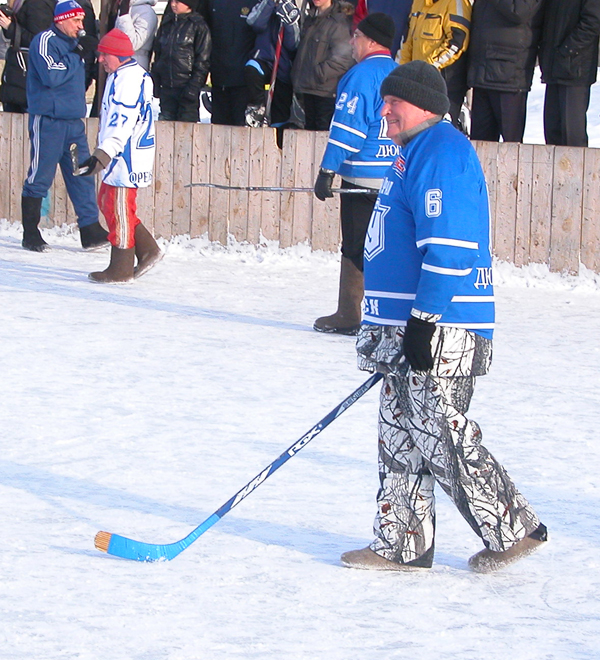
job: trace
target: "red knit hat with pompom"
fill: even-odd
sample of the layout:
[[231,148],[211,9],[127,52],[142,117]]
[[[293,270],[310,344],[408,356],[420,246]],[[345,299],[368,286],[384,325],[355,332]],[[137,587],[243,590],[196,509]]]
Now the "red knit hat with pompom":
[[104,53],[122,57],[131,57],[135,53],[131,42],[128,36],[122,31],[117,28],[114,28],[104,35],[100,41],[97,48],[98,51]]

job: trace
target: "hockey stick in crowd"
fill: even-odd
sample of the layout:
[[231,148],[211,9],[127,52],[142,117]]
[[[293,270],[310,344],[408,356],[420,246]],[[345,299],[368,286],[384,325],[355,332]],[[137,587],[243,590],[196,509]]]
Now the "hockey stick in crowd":
[[182,540],[167,545],[145,543],[114,534],[102,531],[98,532],[94,540],[95,547],[99,550],[118,557],[139,561],[164,561],[173,559],[191,544],[257,488],[272,474],[297,453],[333,421],[377,383],[384,376],[380,373],[375,373],[343,401],[248,483],[200,525]]
[[273,99],[276,82],[276,78],[280,60],[284,34],[284,26],[283,22],[279,30],[271,78],[267,98],[264,120],[263,124],[267,126],[270,124],[271,114],[271,110]]
[[[222,190],[233,190],[255,192],[266,192],[270,191],[277,192],[300,192],[313,193],[315,189],[307,187],[287,187],[265,186],[233,186],[224,184],[206,183],[189,183],[183,187],[203,187],[214,188]],[[341,194],[372,193],[376,191],[371,189],[357,188],[332,188],[330,192]]]

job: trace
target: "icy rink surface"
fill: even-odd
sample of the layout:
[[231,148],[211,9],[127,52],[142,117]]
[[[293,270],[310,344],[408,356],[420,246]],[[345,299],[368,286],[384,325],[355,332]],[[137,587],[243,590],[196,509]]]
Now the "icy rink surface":
[[145,564],[116,559],[93,549],[93,536],[101,529],[153,543],[175,541],[184,537],[368,377],[355,368],[354,339],[321,335],[310,330],[315,316],[333,312],[337,293],[338,257],[298,247],[282,252],[274,246],[218,248],[201,239],[171,241],[164,261],[134,284],[105,286],[87,282],[86,273],[106,267],[109,252],[83,253],[72,228],[44,232],[53,249],[42,255],[21,250],[19,225],[0,224],[0,328],[3,350],[0,386],[0,529],[0,660],[265,660],[589,659],[598,657],[600,633],[599,493],[600,278],[590,273],[564,278],[539,265],[522,269],[496,264],[498,318],[493,371],[479,381],[470,413],[482,426],[484,442],[502,462],[549,528],[551,541],[543,550],[498,574],[483,576],[469,573],[466,559],[482,545],[440,490],[435,567],[405,574],[381,574],[342,568],[339,555],[370,542],[377,481],[376,452],[377,392],[371,391],[173,562]]

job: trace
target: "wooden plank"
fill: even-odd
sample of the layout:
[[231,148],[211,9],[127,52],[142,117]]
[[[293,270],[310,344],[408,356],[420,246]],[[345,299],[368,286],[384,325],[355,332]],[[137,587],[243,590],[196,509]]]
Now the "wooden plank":
[[[199,183],[210,183],[210,178],[212,125],[196,123],[193,127],[193,140],[191,181]],[[191,194],[191,206],[190,237],[195,238],[207,234],[209,225],[209,210],[210,188],[194,187]]]
[[492,242],[492,248],[495,254],[495,236],[496,214],[496,196],[498,176],[498,143],[494,142],[474,141],[473,143],[480,161],[485,177],[488,189]]
[[[249,183],[249,173],[250,165],[249,161],[251,133],[255,132],[260,129],[252,129],[248,127],[235,126],[231,128],[231,186],[247,187]],[[247,191],[238,191],[232,190],[230,195],[229,232],[238,241],[248,241],[248,214],[249,196]]]
[[[264,143],[265,129],[261,130],[251,130],[250,135],[248,185],[253,186],[263,186],[264,151]],[[249,192],[248,197],[247,222],[247,240],[252,244],[258,245],[261,241],[262,199],[264,194],[260,192]]]
[[549,266],[552,271],[565,272],[577,274],[579,270],[579,266],[583,201],[583,172],[584,148],[560,147],[555,147],[554,185]]
[[517,176],[517,188],[514,255],[514,263],[518,266],[529,264],[532,197],[533,163],[533,145],[520,143]]
[[[334,252],[339,251],[341,240],[340,207],[340,195],[335,195],[332,199],[322,202],[313,196],[313,208],[311,242],[313,250],[322,250]],[[327,143],[329,132],[314,132],[314,146],[313,161],[314,165],[313,176],[313,186],[316,179]],[[338,188],[341,184],[340,177],[335,177],[334,186]]]
[[530,238],[529,259],[530,263],[548,263],[550,252],[550,231],[552,214],[553,194],[554,159],[554,146],[533,145],[532,184],[532,202],[530,226]]
[[587,268],[600,273],[600,149],[586,149],[584,163],[582,228],[581,239],[581,261]]
[[517,185],[518,177],[519,143],[498,143],[496,204],[494,230],[494,243],[496,256],[503,261],[514,262],[515,254],[515,227],[517,203]]
[[[212,130],[211,153],[211,165],[210,182],[219,184],[231,185],[231,137],[232,127],[223,125],[214,125]],[[209,240],[220,242],[223,246],[227,244],[228,231],[229,205],[230,191],[215,189],[210,189],[209,208],[209,225],[208,232]]]
[[156,121],[156,135],[157,149],[155,165],[155,186],[154,197],[155,203],[154,236],[170,239],[172,235],[173,198],[174,136],[175,130],[173,121]]
[[8,213],[9,217],[17,221],[21,219],[21,203],[22,187],[26,174],[27,170],[25,166],[25,149],[29,142],[26,126],[28,115],[16,113],[10,113],[11,129],[10,128],[11,142],[10,181],[15,183],[15,185],[10,185],[9,202],[9,209]]
[[190,234],[191,214],[191,187],[186,187],[192,180],[192,165],[193,131],[194,124],[189,122],[174,122],[174,150],[173,179],[173,209],[171,231],[171,236]]
[[17,222],[21,217],[11,216],[10,207],[10,190],[15,184],[12,174],[11,151],[12,140],[11,136],[12,132],[11,125],[11,113],[1,111],[0,116],[0,219],[6,219],[11,222]]
[[[282,186],[282,151],[277,147],[275,130],[270,128],[263,128],[263,165],[261,186]],[[278,192],[262,192],[261,197],[261,233],[264,239],[278,241],[280,240],[280,228],[282,201],[282,195]],[[284,135],[284,149],[287,136],[287,131]]]
[[[316,177],[314,173],[314,153],[315,131],[295,130],[297,141],[296,145],[294,186],[312,188]],[[304,243],[310,244],[312,235],[313,206],[314,194],[310,193],[295,193],[292,232],[291,240],[293,245]]]
[[[295,170],[297,166],[296,156],[299,131],[285,131],[282,153],[281,186],[286,188],[293,187],[296,175]],[[290,247],[293,243],[294,204],[296,195],[300,193],[281,192],[281,198],[280,231],[279,235],[280,247],[285,248]]]

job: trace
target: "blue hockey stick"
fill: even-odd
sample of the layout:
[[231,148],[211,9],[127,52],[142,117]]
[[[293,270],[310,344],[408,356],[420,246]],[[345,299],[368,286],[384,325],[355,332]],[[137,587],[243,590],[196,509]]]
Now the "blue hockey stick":
[[382,373],[375,373],[320,421],[233,496],[214,513],[182,540],[167,545],[143,543],[121,536],[102,531],[98,532],[95,538],[95,547],[99,550],[118,557],[139,561],[164,561],[173,559],[177,556],[264,482],[269,476],[297,453],[317,435],[376,384],[382,377]]

